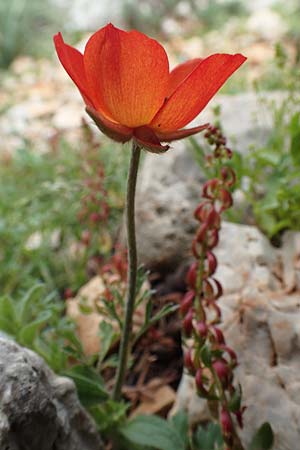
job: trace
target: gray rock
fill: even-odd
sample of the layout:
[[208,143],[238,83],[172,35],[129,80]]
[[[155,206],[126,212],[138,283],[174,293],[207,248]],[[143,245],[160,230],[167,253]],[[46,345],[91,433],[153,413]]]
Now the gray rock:
[[41,358],[31,351],[21,347],[12,341],[0,337],[0,450],[100,450],[104,449],[94,423],[80,404],[78,399],[73,381],[67,378],[58,376],[53,373]]
[[[201,198],[201,186],[205,178],[199,166],[195,161],[192,151],[188,149],[187,141],[180,141],[174,143],[169,151],[163,155],[147,154],[140,172],[137,193],[137,239],[139,246],[139,256],[140,262],[153,269],[168,267],[175,267],[188,257],[196,223],[193,219],[193,212]],[[211,107],[206,110],[195,120],[194,124],[204,123],[213,120],[212,107],[216,104],[220,104],[222,112],[222,125],[232,147],[243,153],[247,152],[251,143],[258,142],[261,146],[265,142],[272,123],[271,118],[270,108],[263,108],[256,95],[252,93],[233,96],[218,96],[218,101],[211,101]],[[237,192],[236,199],[236,207],[244,213],[246,224],[252,220],[243,196]],[[269,102],[279,102],[283,97],[283,93],[272,93],[267,96]]]

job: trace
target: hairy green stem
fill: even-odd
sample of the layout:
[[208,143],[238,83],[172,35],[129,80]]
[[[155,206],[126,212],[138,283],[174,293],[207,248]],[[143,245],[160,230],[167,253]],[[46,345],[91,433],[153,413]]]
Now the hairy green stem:
[[134,141],[132,145],[130,164],[127,181],[126,208],[126,225],[127,233],[128,255],[128,278],[126,302],[125,311],[125,315],[122,332],[120,345],[118,365],[115,384],[112,396],[113,400],[118,401],[120,400],[122,392],[122,388],[126,374],[127,364],[131,338],[133,317],[136,293],[137,267],[137,255],[135,229],[135,197],[137,176],[139,164],[141,149]]

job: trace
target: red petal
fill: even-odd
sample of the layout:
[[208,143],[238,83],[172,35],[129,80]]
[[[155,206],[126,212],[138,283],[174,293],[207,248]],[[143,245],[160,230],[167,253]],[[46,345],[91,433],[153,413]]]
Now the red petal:
[[106,135],[115,141],[124,143],[130,140],[133,134],[133,130],[124,126],[111,121],[104,116],[98,111],[90,107],[86,107],[86,111],[89,115],[94,121],[100,130]]
[[155,129],[155,133],[159,140],[163,142],[171,142],[177,140],[183,139],[190,136],[198,133],[206,129],[208,129],[207,128],[209,124],[208,123],[206,124],[188,129],[177,130],[168,132],[162,133],[156,130]]
[[247,58],[239,54],[234,55],[222,54],[215,54],[201,61],[191,73],[179,85],[175,91],[164,104],[151,123],[152,127],[162,132],[176,130],[185,126],[199,114],[228,78]]
[[138,127],[149,123],[162,105],[167,93],[169,73],[167,56],[163,48],[159,43],[136,31],[127,32],[120,30],[110,24],[93,35],[88,42],[84,54],[84,61],[87,77],[98,103],[97,107],[106,108],[114,120],[129,127]]
[[60,61],[66,71],[69,75],[80,91],[87,105],[93,105],[92,98],[89,91],[85,71],[84,69],[83,56],[79,51],[65,43],[61,34],[62,33],[57,33],[53,38],[57,54]]
[[170,97],[179,85],[197,66],[202,60],[201,58],[196,58],[176,66],[170,73],[169,82],[168,97]]
[[166,152],[169,148],[168,144],[167,146],[162,146],[158,138],[154,132],[149,128],[145,126],[141,126],[143,127],[136,128],[134,131],[134,135],[133,137],[139,146],[153,153],[162,153]]

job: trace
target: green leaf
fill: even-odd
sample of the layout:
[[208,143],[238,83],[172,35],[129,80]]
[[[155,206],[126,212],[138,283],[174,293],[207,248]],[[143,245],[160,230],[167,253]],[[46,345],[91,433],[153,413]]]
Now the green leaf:
[[78,365],[64,372],[64,376],[65,375],[73,379],[76,385],[78,392],[79,397],[84,406],[89,406],[94,405],[108,398],[108,392],[106,391],[104,383],[102,377],[91,367],[86,366],[82,365]]
[[7,296],[4,296],[0,298],[0,329],[5,332],[11,335],[15,336],[16,330],[16,322],[15,311],[13,302],[11,298]]
[[36,303],[41,296],[43,290],[44,291],[45,287],[43,284],[39,283],[34,285],[31,289],[29,289],[21,299],[21,300],[17,302],[16,307],[16,312],[17,320],[20,327],[25,323],[27,323],[30,319],[32,305]]
[[212,423],[206,428],[199,426],[194,436],[194,440],[195,450],[214,450],[221,449],[223,444],[223,439],[220,426],[217,424]]
[[121,430],[121,434],[130,442],[143,446],[147,446],[159,450],[185,450],[185,446],[184,441],[177,430],[168,422],[159,417],[150,415],[148,416],[140,416],[127,423]]
[[42,327],[42,326],[46,324],[51,317],[51,311],[46,311],[40,315],[36,320],[25,326],[19,331],[17,338],[18,342],[25,346],[32,347],[34,341],[39,331]]
[[237,389],[235,391],[228,404],[229,409],[231,412],[235,412],[240,410],[241,406],[241,402],[242,392],[241,385],[239,385]]
[[272,447],[274,442],[274,438],[273,431],[270,424],[268,422],[264,422],[261,426],[257,431],[254,436],[252,440],[250,445],[249,450],[270,450]]
[[171,423],[173,426],[177,433],[179,433],[182,438],[184,442],[185,447],[187,447],[189,443],[189,430],[188,417],[186,413],[182,410],[175,415],[171,418]]
[[101,348],[99,354],[99,364],[103,361],[117,336],[117,332],[116,334],[113,327],[110,323],[103,321],[102,321],[99,326],[100,348]]
[[206,346],[203,346],[200,353],[200,357],[202,361],[206,367],[210,367],[211,365],[211,353],[210,349]]

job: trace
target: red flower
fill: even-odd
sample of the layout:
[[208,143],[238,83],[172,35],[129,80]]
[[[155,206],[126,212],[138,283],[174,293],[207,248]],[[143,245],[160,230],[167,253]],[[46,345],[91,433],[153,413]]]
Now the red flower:
[[54,36],[55,47],[61,63],[80,91],[85,102],[87,111],[101,130],[112,139],[123,143],[134,138],[139,145],[151,151],[158,152],[167,150],[169,146],[162,146],[161,142],[168,142],[186,137],[203,130],[206,126],[199,126],[188,130],[182,129],[198,115],[227,79],[246,59],[243,55],[215,54],[203,59],[194,59],[178,66],[170,72],[167,54],[158,42],[135,30],[126,32],[109,24],[92,35],[87,44],[83,55],[76,49],[64,43],[61,33]]

